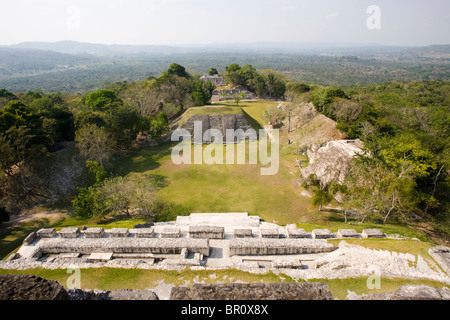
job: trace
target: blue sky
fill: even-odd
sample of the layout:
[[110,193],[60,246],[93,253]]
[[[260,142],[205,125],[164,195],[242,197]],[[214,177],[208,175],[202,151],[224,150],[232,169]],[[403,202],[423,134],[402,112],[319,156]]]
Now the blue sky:
[[[374,43],[386,45],[415,45],[450,44],[450,0],[430,0],[426,1],[408,0],[228,0],[43,0],[21,0],[7,1],[3,0],[0,7],[2,13],[0,21],[0,44],[12,44],[28,41],[49,41],[72,40],[85,42],[111,44],[153,44],[157,45],[253,42],[325,42]],[[366,9],[371,5],[377,5],[381,10],[381,30],[369,30],[366,23],[369,16]]]

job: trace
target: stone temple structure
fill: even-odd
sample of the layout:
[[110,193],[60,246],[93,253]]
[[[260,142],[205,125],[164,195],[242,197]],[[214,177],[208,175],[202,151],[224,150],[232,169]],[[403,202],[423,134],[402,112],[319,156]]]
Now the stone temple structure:
[[335,245],[326,241],[331,238],[383,236],[379,230],[368,230],[360,234],[353,230],[340,230],[335,234],[326,229],[318,229],[308,232],[293,225],[283,227],[275,224],[263,222],[259,216],[250,216],[246,213],[208,213],[179,217],[175,221],[155,224],[143,228],[139,226],[133,229],[121,228],[106,229],[102,228],[64,228],[58,231],[52,228],[40,230],[31,234],[24,240],[23,245],[16,254],[11,255],[8,260],[19,268],[25,268],[32,262],[34,267],[52,268],[65,267],[68,263],[95,267],[108,266],[112,267],[165,268],[197,267],[202,268],[282,268],[303,269],[314,268],[315,260],[336,250]]

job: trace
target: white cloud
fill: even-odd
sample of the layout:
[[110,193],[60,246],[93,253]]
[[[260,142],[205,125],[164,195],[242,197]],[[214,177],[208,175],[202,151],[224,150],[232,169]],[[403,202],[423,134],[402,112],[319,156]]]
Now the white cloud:
[[331,13],[326,16],[327,19],[330,19],[338,17],[340,14],[339,12],[333,12],[335,13]]

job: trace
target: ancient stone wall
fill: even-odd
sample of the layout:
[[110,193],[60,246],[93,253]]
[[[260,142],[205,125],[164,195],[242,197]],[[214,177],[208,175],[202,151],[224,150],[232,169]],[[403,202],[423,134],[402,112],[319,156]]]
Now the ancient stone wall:
[[336,249],[334,245],[329,243],[325,240],[297,239],[260,239],[255,238],[251,239],[234,239],[230,241],[230,256],[239,255],[278,255],[295,254],[318,253],[322,253],[334,251]]
[[257,301],[266,300],[332,300],[333,298],[329,287],[323,283],[282,283],[260,284],[250,284],[234,283],[232,284],[196,284],[190,288],[184,287],[174,287],[172,290],[170,300],[259,300]]

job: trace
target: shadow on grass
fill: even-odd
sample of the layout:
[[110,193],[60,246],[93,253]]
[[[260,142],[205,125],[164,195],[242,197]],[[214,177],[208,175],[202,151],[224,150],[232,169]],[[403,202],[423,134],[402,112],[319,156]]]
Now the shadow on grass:
[[156,223],[157,222],[161,222],[174,221],[176,220],[178,216],[188,216],[192,212],[191,208],[181,205],[165,202],[159,202],[156,206],[156,213],[154,217]]
[[36,220],[14,228],[10,230],[4,234],[0,236],[0,259],[5,259],[9,254],[22,245],[24,239],[32,232],[40,230],[40,229],[49,227],[51,225],[51,221],[46,218],[41,218],[43,219]]
[[249,122],[250,124],[253,128],[254,129],[258,131],[258,130],[263,129],[263,128],[259,122],[252,117],[242,108],[242,111],[244,115]]
[[124,176],[130,173],[141,173],[157,169],[161,166],[161,160],[165,157],[170,156],[172,149],[176,144],[170,142],[154,147],[142,147],[136,150],[134,150],[128,154],[124,156],[119,156],[114,158],[111,162],[111,170],[113,174],[118,175]]

